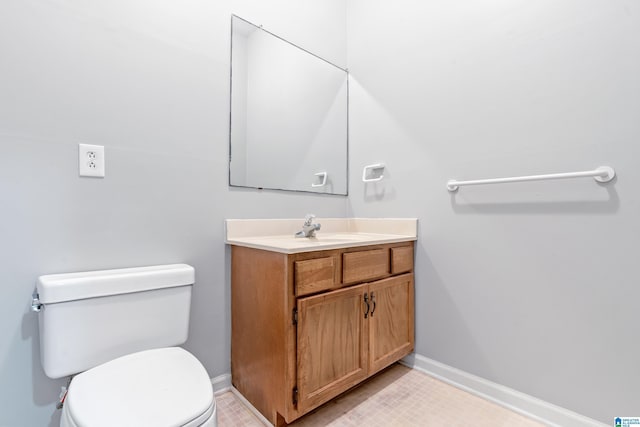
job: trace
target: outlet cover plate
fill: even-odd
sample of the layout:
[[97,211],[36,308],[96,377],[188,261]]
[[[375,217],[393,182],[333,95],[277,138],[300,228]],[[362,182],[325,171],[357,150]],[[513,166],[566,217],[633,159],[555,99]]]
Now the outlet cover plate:
[[84,144],[79,144],[78,156],[79,175],[87,177],[105,177],[105,163],[104,146]]

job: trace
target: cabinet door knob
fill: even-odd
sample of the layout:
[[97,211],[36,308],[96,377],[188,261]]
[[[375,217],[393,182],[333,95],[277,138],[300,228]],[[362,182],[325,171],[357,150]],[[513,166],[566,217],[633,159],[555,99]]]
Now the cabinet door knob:
[[366,292],[364,295],[364,302],[366,306],[366,309],[364,315],[365,320],[368,316],[370,306],[369,305],[368,295]]
[[370,297],[371,297],[371,301],[373,305],[372,309],[370,314],[372,318],[373,317],[376,307],[376,303],[375,299],[374,292],[371,292]]

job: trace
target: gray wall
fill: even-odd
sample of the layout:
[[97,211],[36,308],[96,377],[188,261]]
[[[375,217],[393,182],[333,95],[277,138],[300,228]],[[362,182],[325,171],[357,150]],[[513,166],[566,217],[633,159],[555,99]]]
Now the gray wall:
[[[348,4],[348,54],[351,77],[351,179],[349,216],[416,216],[420,219],[417,256],[416,309],[417,353],[608,423],[617,415],[638,413],[640,406],[640,324],[638,320],[640,209],[640,5],[634,1],[617,0],[399,1],[351,0]],[[586,179],[462,188],[456,196],[444,189],[448,178],[467,179],[585,170],[608,164],[615,167],[619,177],[608,186]],[[359,179],[363,164],[387,162],[386,181],[365,186]]]
[[[0,311],[0,426],[40,427],[55,423],[59,415],[53,407],[63,381],[48,380],[40,367],[36,316],[28,311],[29,300],[38,274],[180,262],[192,264],[196,269],[190,337],[186,345],[201,360],[212,377],[229,372],[229,306],[227,262],[229,257],[223,242],[223,219],[231,217],[302,217],[309,211],[321,216],[345,216],[346,198],[227,188],[230,14],[235,13],[341,64],[346,65],[345,5],[337,0],[318,2],[312,0],[151,2],[145,1],[43,1],[5,0],[0,3],[0,257],[2,261]],[[106,179],[79,178],[77,171],[77,143],[103,144],[106,148]]]

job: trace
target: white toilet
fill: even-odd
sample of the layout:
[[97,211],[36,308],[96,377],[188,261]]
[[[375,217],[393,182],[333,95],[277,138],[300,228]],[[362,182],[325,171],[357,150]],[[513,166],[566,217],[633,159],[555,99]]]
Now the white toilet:
[[64,403],[60,427],[217,427],[217,411],[210,378],[201,363],[189,352],[176,346],[187,341],[191,295],[195,275],[193,267],[183,264],[157,266],[41,276],[38,280],[33,305],[39,316],[41,362],[47,377],[56,378],[73,375]]

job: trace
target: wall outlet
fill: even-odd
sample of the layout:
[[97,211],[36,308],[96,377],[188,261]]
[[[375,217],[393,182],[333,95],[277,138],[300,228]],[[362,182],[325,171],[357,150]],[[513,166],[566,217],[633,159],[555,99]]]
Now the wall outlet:
[[104,146],[84,144],[79,144],[79,175],[89,177],[105,177],[105,163]]

